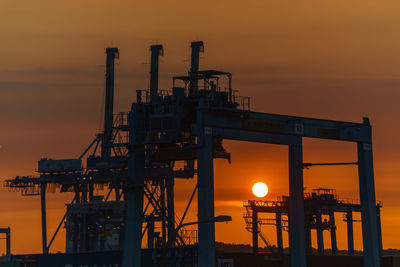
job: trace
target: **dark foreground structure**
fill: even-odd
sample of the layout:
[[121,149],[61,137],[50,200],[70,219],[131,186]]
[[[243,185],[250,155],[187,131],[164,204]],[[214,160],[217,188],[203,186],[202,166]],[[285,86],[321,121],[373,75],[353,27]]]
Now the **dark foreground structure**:
[[[76,253],[60,254],[51,254],[23,255],[13,257],[13,262],[0,262],[0,267],[83,267],[122,267],[122,251],[113,251],[111,252],[90,252],[75,254]],[[268,254],[236,253],[218,252],[215,263],[217,267],[287,267],[291,266],[290,255],[285,255],[279,257],[276,255]],[[160,250],[155,251],[146,249],[142,249],[142,267],[157,266],[168,266],[191,267],[197,266],[197,257],[195,254],[196,247],[192,247],[175,253],[176,255],[180,255],[179,261],[172,259],[171,254],[165,255],[169,257],[163,258]],[[347,266],[356,267],[362,267],[364,263],[363,256],[354,256],[338,255],[334,256],[322,255],[307,255],[307,267],[318,267],[322,266],[327,267]],[[400,256],[386,256],[381,258],[381,267],[400,267]]]
[[[142,248],[142,237],[147,233],[147,248],[152,251],[162,248],[162,255],[174,255],[172,265],[176,265],[180,249],[185,250],[198,235],[198,242],[194,251],[198,267],[216,267],[215,229],[213,224],[222,217],[214,215],[214,183],[213,158],[231,159],[222,145],[223,139],[275,144],[289,147],[289,190],[288,207],[289,247],[292,267],[307,267],[303,180],[303,150],[302,141],[304,137],[352,142],[357,146],[358,160],[354,163],[359,169],[360,209],[362,217],[364,267],[380,267],[380,254],[373,167],[371,127],[368,119],[364,118],[362,123],[356,123],[263,113],[251,111],[249,97],[239,97],[231,85],[232,74],[224,71],[199,69],[199,56],[203,49],[203,42],[191,42],[191,65],[188,75],[173,77],[173,90],[159,90],[158,85],[159,57],[164,52],[161,45],[151,45],[150,89],[137,91],[137,99],[128,114],[113,115],[114,77],[114,62],[119,56],[118,48],[107,48],[106,83],[104,129],[78,158],[60,160],[50,159],[40,159],[38,166],[39,177],[17,177],[5,181],[5,186],[22,191],[25,195],[40,194],[42,207],[42,233],[43,257],[47,254],[59,229],[67,220],[68,250],[75,252],[101,251],[118,247],[122,249],[121,264],[125,267],[151,266],[146,264],[146,253]],[[178,178],[194,178],[197,174],[197,184],[188,203],[188,208],[196,191],[198,198],[198,222],[185,223],[186,212],[177,220],[174,208],[174,181]],[[56,232],[48,243],[46,221],[46,191],[75,192],[75,196]],[[108,200],[112,192],[116,193],[114,202],[123,201],[123,208],[115,212],[116,216],[122,211],[125,217],[113,220],[113,204],[97,204]],[[105,186],[110,190],[107,196],[95,196],[95,188]],[[185,230],[185,225],[198,223],[198,233]],[[89,219],[94,209],[100,221]],[[85,254],[74,254],[78,262]],[[110,233],[119,237],[110,240]],[[47,259],[62,257],[49,255]],[[183,163],[183,167],[177,167],[179,163]]]

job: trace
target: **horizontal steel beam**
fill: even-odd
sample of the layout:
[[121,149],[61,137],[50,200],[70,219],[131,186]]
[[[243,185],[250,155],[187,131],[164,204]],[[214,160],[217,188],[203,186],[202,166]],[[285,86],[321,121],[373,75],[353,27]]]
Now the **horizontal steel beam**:
[[336,163],[303,163],[303,166],[307,168],[313,166],[332,166],[349,165],[358,165],[358,162],[338,162]]
[[[209,109],[204,109],[204,125],[214,128],[224,129],[225,133],[229,130],[240,130],[242,133],[247,132],[248,137],[250,132],[265,133],[276,135],[276,141],[271,143],[281,143],[282,135],[297,136],[346,141],[371,143],[371,127],[367,118],[364,118],[364,123],[356,123],[328,120],[280,115],[274,114],[251,112],[241,111],[236,109],[220,108],[211,108]],[[237,134],[232,137],[237,137]]]
[[294,136],[283,135],[279,134],[274,134],[259,132],[248,131],[235,129],[217,128],[212,128],[213,135],[221,137],[224,139],[238,140],[243,141],[256,142],[269,143],[283,145],[294,144],[298,138]]

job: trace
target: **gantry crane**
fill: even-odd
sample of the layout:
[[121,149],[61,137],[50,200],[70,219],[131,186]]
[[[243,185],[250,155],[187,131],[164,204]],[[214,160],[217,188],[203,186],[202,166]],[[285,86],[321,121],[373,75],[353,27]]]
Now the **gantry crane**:
[[[12,186],[26,192],[40,189],[42,204],[43,252],[47,253],[45,209],[45,193],[47,184],[53,184],[65,191],[71,190],[75,192],[74,205],[81,205],[89,210],[98,200],[93,192],[95,185],[106,185],[116,192],[116,201],[124,200],[122,263],[124,267],[142,266],[142,250],[143,224],[146,225],[150,247],[154,245],[152,222],[161,223],[161,247],[170,249],[180,245],[182,234],[175,229],[182,229],[185,212],[178,224],[174,210],[174,178],[197,178],[195,189],[198,199],[198,241],[196,255],[199,267],[212,267],[216,265],[215,234],[214,224],[217,218],[214,213],[214,185],[213,160],[217,158],[230,159],[230,155],[222,146],[223,139],[274,144],[287,146],[289,157],[289,193],[287,205],[289,236],[289,246],[292,267],[307,267],[306,249],[305,204],[303,182],[303,138],[315,138],[351,142],[357,145],[357,162],[349,163],[358,167],[361,218],[362,222],[365,267],[380,267],[380,250],[374,181],[372,143],[372,129],[368,117],[358,123],[265,113],[251,111],[249,97],[239,97],[231,84],[232,74],[224,71],[199,69],[199,54],[203,48],[203,42],[192,42],[191,68],[188,75],[174,77],[172,91],[158,89],[159,56],[164,52],[161,45],[151,46],[150,89],[137,91],[137,98],[128,115],[126,124],[114,126],[112,106],[114,63],[119,51],[115,48],[106,48],[107,58],[106,85],[106,107],[103,133],[97,136],[92,144],[95,148],[101,143],[101,155],[94,153],[82,164],[82,158],[63,160],[44,160],[39,163],[39,177],[14,178],[6,182],[6,186]],[[88,229],[92,236],[100,237],[104,234],[102,225],[85,225],[84,230],[71,231],[84,236]],[[126,141],[118,143],[115,128],[126,134]],[[178,161],[183,161],[185,167],[181,169],[175,167]],[[174,259],[175,253],[167,253]],[[227,85],[221,85],[225,79]],[[97,238],[92,243],[98,244]],[[150,212],[147,207],[154,208]]]

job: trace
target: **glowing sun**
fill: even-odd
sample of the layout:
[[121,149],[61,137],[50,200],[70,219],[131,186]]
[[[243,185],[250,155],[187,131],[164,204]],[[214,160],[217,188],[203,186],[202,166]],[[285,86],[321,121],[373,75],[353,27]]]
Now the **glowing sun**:
[[268,188],[266,184],[261,182],[257,182],[259,183],[255,183],[252,188],[253,194],[257,197],[261,198],[266,196],[268,193]]

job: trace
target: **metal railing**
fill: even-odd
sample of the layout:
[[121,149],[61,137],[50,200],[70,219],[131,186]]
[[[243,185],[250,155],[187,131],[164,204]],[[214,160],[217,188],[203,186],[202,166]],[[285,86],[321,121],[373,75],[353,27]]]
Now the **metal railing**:
[[193,245],[198,244],[198,230],[188,230],[181,228],[179,231],[179,235],[180,235],[185,245]]
[[261,207],[280,207],[287,204],[286,203],[285,201],[270,201],[254,200],[251,200],[243,202],[243,206],[246,207],[254,206]]
[[117,114],[113,114],[114,119],[114,123],[113,127],[116,127],[124,125],[128,125],[128,112],[120,112]]

